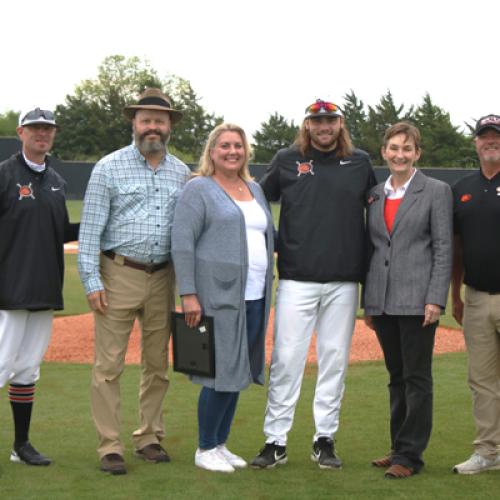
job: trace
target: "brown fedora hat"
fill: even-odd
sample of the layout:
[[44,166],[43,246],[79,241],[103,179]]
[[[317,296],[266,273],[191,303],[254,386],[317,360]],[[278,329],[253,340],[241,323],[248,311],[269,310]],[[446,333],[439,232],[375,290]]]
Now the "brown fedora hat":
[[183,115],[180,111],[173,109],[169,98],[163,94],[161,90],[157,88],[146,88],[142,94],[139,97],[137,104],[125,106],[123,111],[125,116],[130,120],[134,118],[136,111],[142,109],[165,111],[170,114],[171,123],[175,124],[181,119]]

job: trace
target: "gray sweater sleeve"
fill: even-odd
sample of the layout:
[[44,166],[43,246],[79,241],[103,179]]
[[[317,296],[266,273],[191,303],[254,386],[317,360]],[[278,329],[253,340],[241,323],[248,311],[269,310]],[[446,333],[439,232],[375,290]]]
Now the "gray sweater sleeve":
[[177,284],[180,295],[196,294],[195,275],[195,253],[196,243],[203,230],[205,217],[205,212],[206,208],[202,194],[202,179],[196,178],[187,183],[181,194],[177,203],[174,218],[172,233],[172,253],[174,264]]

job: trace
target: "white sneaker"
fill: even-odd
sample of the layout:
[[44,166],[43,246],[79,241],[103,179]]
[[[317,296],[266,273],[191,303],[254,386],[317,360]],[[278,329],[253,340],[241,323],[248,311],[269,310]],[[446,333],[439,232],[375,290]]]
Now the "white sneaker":
[[241,457],[235,454],[228,450],[225,444],[221,444],[216,447],[218,452],[229,464],[235,468],[244,468],[248,465],[246,461]]
[[483,457],[477,453],[474,453],[468,460],[464,462],[454,466],[453,472],[460,474],[476,474],[488,470],[500,470],[500,454],[494,459],[490,459]]
[[197,467],[211,471],[221,472],[225,472],[230,473],[235,471],[234,467],[226,460],[221,456],[217,448],[202,451],[199,449],[197,449],[195,455],[195,464]]

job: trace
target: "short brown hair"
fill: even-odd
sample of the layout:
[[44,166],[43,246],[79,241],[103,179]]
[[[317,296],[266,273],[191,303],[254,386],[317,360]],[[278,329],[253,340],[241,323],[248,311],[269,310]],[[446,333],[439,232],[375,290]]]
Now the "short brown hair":
[[405,141],[411,140],[414,142],[416,150],[419,151],[421,148],[421,135],[417,127],[416,127],[410,123],[402,121],[392,125],[386,131],[384,135],[383,142],[383,148],[386,149],[388,143],[391,138],[402,133],[405,137]]

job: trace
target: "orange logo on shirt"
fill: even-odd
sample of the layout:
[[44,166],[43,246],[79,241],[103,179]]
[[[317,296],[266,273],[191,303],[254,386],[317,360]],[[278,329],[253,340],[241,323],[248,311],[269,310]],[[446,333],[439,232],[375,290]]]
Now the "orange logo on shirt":
[[30,182],[28,185],[24,185],[16,184],[19,188],[19,200],[29,197],[33,199],[35,199],[32,187]]
[[472,195],[470,194],[465,194],[461,196],[460,201],[464,203],[470,201],[472,199]]
[[302,163],[297,161],[297,169],[298,173],[297,176],[305,175],[310,174],[310,175],[314,175],[313,167],[312,162],[313,164],[313,160],[308,161],[310,162],[304,162]]

